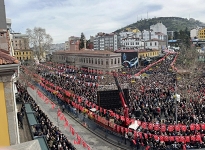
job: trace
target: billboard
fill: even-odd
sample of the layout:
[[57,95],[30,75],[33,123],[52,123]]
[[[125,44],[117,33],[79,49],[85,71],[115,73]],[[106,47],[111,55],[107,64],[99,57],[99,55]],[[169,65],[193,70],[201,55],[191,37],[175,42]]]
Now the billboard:
[[138,52],[121,52],[121,61],[123,66],[127,68],[131,68],[139,66],[138,65]]

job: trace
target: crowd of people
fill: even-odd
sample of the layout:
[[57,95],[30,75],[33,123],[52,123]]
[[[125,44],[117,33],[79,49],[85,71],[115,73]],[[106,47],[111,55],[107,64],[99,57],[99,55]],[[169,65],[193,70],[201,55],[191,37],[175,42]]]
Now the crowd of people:
[[[31,127],[32,131],[32,133],[34,137],[43,136],[46,138],[47,142],[48,145],[51,150],[75,150],[74,146],[70,143],[68,138],[60,131],[58,127],[57,127],[50,121],[48,117],[40,108],[33,99],[28,93],[26,89],[18,82],[16,82],[16,86],[18,90],[18,94],[19,100],[20,98],[23,103],[22,106],[21,113],[23,112],[24,114],[25,110],[25,103],[30,103],[33,111],[35,111],[35,116],[38,123],[39,124],[34,125]],[[19,122],[22,122],[20,118],[18,116]]]
[[[204,136],[205,132],[204,124],[205,122],[205,107],[204,96],[205,90],[203,86],[205,81],[204,77],[199,76],[194,79],[195,82],[191,82],[185,85],[183,81],[177,81],[177,78],[170,66],[174,58],[174,54],[167,57],[165,60],[146,71],[144,76],[137,78],[132,78],[126,73],[120,73],[118,79],[121,84],[125,82],[129,84],[128,85],[130,96],[127,102],[129,109],[129,117],[137,119],[141,122],[141,127],[140,131],[143,135],[139,135],[135,138],[137,146],[144,146],[150,149],[174,149],[197,148],[205,147],[205,140]],[[41,66],[36,66],[36,72],[44,78],[52,83],[72,92],[86,100],[88,100],[93,103],[97,103],[97,95],[99,80],[101,84],[110,81],[110,85],[114,83],[113,75],[99,75],[95,73],[90,73],[85,70],[80,72],[73,69],[66,68],[66,65],[59,65],[46,64],[57,68],[57,70],[65,70],[62,72],[55,71],[51,72]],[[114,109],[115,112],[123,115],[123,108]],[[122,124],[121,119],[114,118],[116,124]],[[181,97],[180,100],[176,100],[176,89]],[[150,126],[151,124],[158,125],[158,130]],[[133,141],[133,136],[132,134],[128,137]],[[174,129],[172,129],[170,125],[174,125]],[[73,101],[78,102],[74,97]],[[111,117],[108,112],[108,119]],[[181,136],[185,139],[180,139]],[[165,129],[161,129],[165,126]]]

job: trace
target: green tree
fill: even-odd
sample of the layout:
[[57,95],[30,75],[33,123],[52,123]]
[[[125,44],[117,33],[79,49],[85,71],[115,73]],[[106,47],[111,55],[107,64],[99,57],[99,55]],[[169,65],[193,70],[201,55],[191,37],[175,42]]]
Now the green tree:
[[80,49],[84,48],[84,44],[85,36],[83,32],[82,31],[80,40],[79,49]]

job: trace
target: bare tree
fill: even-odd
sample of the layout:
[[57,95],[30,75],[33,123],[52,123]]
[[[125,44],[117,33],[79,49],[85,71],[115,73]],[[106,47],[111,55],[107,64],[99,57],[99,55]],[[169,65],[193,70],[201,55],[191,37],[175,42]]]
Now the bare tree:
[[43,54],[44,54],[46,50],[50,50],[50,45],[51,45],[53,41],[52,37],[48,34],[47,35],[46,30],[40,27],[36,27],[33,29],[29,29],[29,27],[26,31],[26,32],[29,37],[29,41],[30,47],[32,47],[34,50],[38,58],[39,59],[40,59],[44,58]]

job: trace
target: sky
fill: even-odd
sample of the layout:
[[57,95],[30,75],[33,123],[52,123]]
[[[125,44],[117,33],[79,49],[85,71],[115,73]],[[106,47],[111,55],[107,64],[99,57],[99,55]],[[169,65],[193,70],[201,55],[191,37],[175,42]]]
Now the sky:
[[63,43],[68,40],[68,37],[72,36],[76,36],[80,37],[82,31],[88,40],[91,36],[95,36],[99,32],[110,33],[125,26],[136,22],[141,19],[147,18],[160,17],[172,17],[193,18],[200,21],[205,22],[205,17],[204,0],[4,0],[5,2],[6,13],[6,17],[12,19],[12,29],[14,32],[25,33],[27,28],[33,29],[35,27],[40,27],[45,28],[47,33],[51,35],[53,39],[53,43]]

